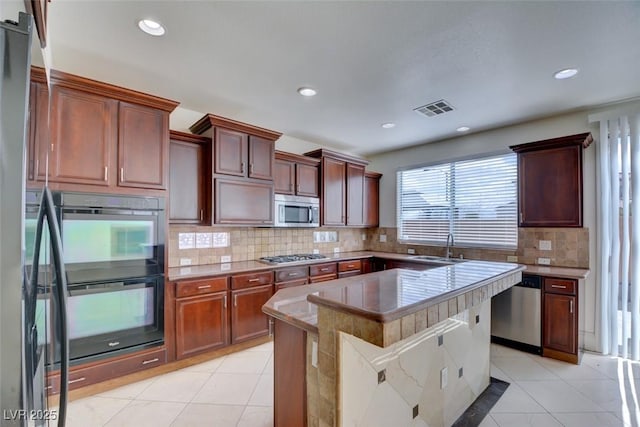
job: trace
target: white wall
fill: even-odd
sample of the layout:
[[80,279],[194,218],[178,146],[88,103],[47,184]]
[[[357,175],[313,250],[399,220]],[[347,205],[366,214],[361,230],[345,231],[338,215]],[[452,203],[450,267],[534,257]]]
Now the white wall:
[[[371,156],[370,169],[384,174],[380,184],[380,225],[386,227],[396,227],[396,172],[398,168],[414,165],[467,157],[489,153],[508,152],[508,146],[584,132],[592,132],[595,139],[599,135],[598,126],[588,124],[588,114],[593,113],[595,109],[588,111],[582,111],[478,133],[466,135],[451,139]],[[591,350],[599,350],[596,331],[598,318],[597,313],[599,294],[596,288],[597,269],[596,234],[596,143],[585,150],[583,155],[584,203],[584,227],[589,228],[590,248],[590,274],[584,284],[584,290],[580,296],[581,330],[584,334],[584,347]]]

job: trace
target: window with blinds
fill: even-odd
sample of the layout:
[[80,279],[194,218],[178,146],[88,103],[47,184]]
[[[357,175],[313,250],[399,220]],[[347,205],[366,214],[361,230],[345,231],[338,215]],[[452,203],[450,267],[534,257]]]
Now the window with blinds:
[[449,232],[454,236],[455,246],[512,249],[517,248],[517,157],[514,153],[434,165],[397,172],[397,216],[399,240],[410,243],[440,245],[445,245]]

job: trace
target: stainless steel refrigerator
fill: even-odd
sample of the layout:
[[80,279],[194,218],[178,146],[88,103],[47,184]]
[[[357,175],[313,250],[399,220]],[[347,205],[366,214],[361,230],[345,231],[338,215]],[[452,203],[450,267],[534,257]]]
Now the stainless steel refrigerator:
[[[66,337],[66,276],[62,259],[60,235],[51,195],[46,186],[30,194],[39,205],[31,218],[27,219],[25,208],[25,182],[32,32],[32,16],[20,12],[18,22],[5,21],[0,23],[0,160],[0,408],[0,426],[65,425],[68,367],[68,341]],[[47,408],[46,371],[53,367],[50,350],[54,333],[59,344],[61,380],[60,404],[51,408]],[[25,233],[27,222],[30,232]]]

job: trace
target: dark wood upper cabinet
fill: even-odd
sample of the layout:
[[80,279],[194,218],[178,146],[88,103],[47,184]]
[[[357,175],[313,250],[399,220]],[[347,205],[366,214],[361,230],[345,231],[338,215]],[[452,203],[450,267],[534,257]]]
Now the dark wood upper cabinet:
[[240,180],[217,178],[215,180],[214,202],[215,208],[215,224],[263,225],[268,225],[273,223],[274,198],[273,187],[272,183],[268,183]]
[[369,164],[367,160],[323,149],[319,149],[305,154],[307,156],[321,159],[320,179],[321,189],[321,225],[336,226],[343,225],[357,227],[378,225],[378,193],[377,182],[371,183],[366,183],[366,176],[378,182],[381,175],[376,173],[365,173],[365,166]]
[[347,195],[346,202],[347,216],[346,225],[351,226],[360,226],[364,225],[364,178],[365,170],[364,166],[350,163],[348,163],[346,167],[347,175],[347,183],[346,187]]
[[346,190],[346,162],[326,157],[322,159],[322,225],[345,225],[345,216],[346,208],[345,204]]
[[276,161],[274,177],[274,184],[275,192],[281,194],[295,195],[311,197],[319,197],[319,170],[320,160],[295,154],[279,151],[275,151],[275,157]]
[[169,125],[169,112],[125,102],[120,102],[119,106],[118,147],[118,162],[119,168],[118,185],[130,187],[166,189],[166,184],[169,137],[168,129]]
[[593,140],[590,132],[509,147],[518,153],[518,191],[519,227],[582,227],[583,221],[583,193],[582,150],[590,145]]
[[29,164],[28,181],[44,181],[47,167],[52,188],[58,190],[110,192],[114,190],[128,192],[139,192],[143,189],[162,190],[166,189],[168,178],[168,149],[169,139],[168,116],[178,103],[116,86],[53,70],[51,74],[51,99],[49,100],[46,77],[43,68],[31,67],[31,80],[35,93],[31,98],[29,132]]
[[274,166],[274,193],[283,194],[291,195],[295,194],[296,165],[293,162],[276,158]]
[[248,135],[244,133],[232,131],[227,129],[220,128],[215,131],[214,165],[215,163],[214,173],[219,174],[238,176],[242,177],[246,175],[246,167]]
[[368,227],[377,227],[379,224],[379,185],[381,174],[373,172],[365,172],[364,181],[364,225]]
[[[112,154],[116,149],[115,143],[118,135],[118,101],[110,98],[60,86],[54,84],[52,88],[51,111],[51,140],[49,168],[51,181],[71,183],[107,186],[113,178],[112,173]],[[36,158],[41,159],[49,147],[37,145],[38,154]],[[42,125],[46,127],[46,118],[40,116]]]
[[251,135],[249,138],[249,160],[248,177],[253,178],[267,180],[273,180],[274,156],[274,141]]
[[[199,135],[212,136],[214,143],[214,166],[213,175],[214,185],[213,198],[214,224],[243,225],[268,225],[273,224],[274,169],[274,153],[275,141],[282,135],[276,132],[211,114],[207,114],[189,128],[192,132]],[[274,173],[279,174],[279,168]]]
[[205,225],[211,223],[211,171],[211,139],[204,137],[176,131],[170,131],[170,154],[169,181],[170,199],[169,220],[173,223],[184,223]]

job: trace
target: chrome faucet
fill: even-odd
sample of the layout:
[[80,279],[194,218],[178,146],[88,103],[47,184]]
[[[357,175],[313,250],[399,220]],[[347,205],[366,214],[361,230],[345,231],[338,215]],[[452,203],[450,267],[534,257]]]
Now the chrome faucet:
[[453,247],[454,243],[454,238],[452,233],[449,233],[447,236],[446,249],[446,258],[449,259],[453,254],[451,248]]

